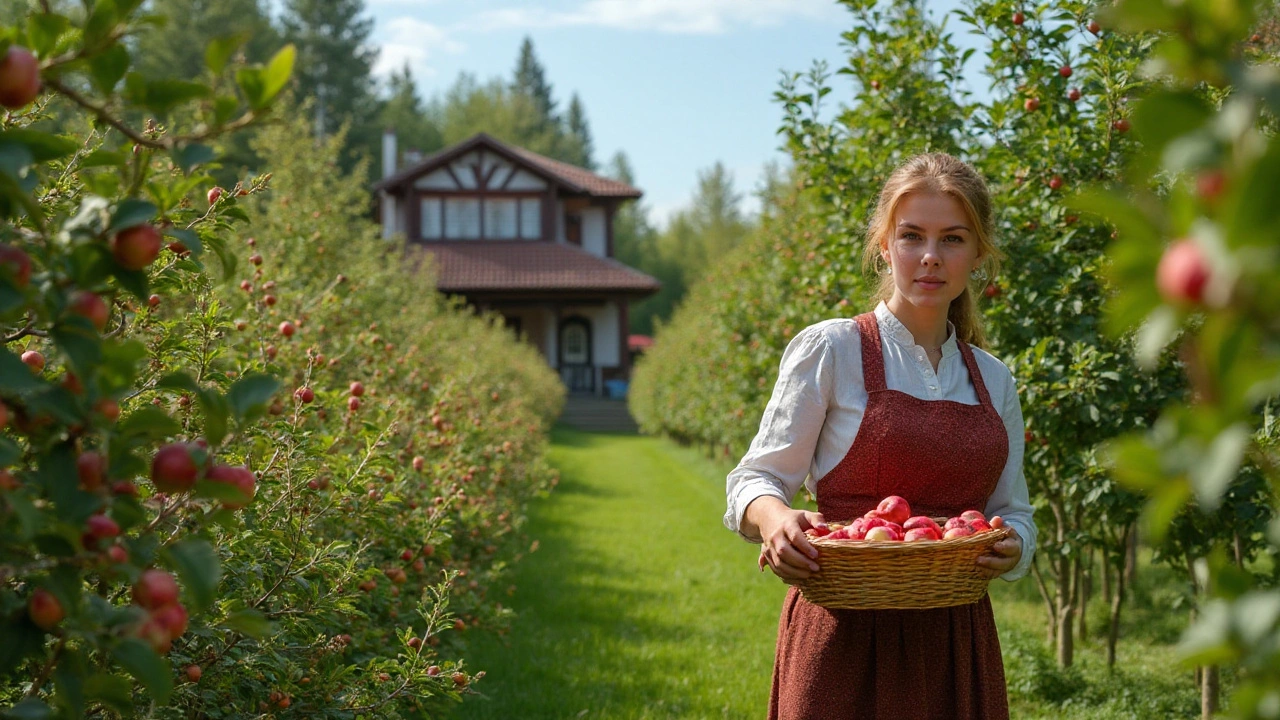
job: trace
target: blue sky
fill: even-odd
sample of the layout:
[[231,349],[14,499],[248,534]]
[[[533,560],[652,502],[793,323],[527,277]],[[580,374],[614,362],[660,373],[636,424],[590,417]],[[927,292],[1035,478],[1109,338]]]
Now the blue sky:
[[[805,71],[815,59],[826,59],[833,69],[843,62],[839,33],[850,24],[848,12],[831,0],[365,0],[375,23],[372,40],[381,50],[375,72],[381,77],[408,61],[425,99],[449,87],[463,70],[484,79],[511,76],[522,37],[530,36],[562,110],[574,91],[580,95],[588,115],[598,161],[604,162],[620,149],[629,156],[652,220],[660,223],[690,200],[698,171],[721,161],[732,172],[747,211],[756,207],[752,193],[768,160],[786,160],[776,133],[782,110],[771,100],[782,70]],[[836,77],[837,98],[848,96],[848,82]]]

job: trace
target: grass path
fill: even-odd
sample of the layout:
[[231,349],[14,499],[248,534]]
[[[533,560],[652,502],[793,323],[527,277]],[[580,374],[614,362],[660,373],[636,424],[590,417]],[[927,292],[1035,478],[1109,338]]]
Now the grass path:
[[544,718],[759,718],[766,706],[777,616],[785,586],[754,568],[756,547],[734,540],[719,522],[724,507],[723,472],[693,452],[654,438],[591,434],[556,428],[550,458],[561,473],[561,482],[549,498],[533,503],[528,531],[540,544],[515,570],[516,591],[510,603],[518,616],[506,637],[477,636],[466,652],[470,666],[487,670],[478,688],[485,695],[460,705],[455,717],[533,720]]

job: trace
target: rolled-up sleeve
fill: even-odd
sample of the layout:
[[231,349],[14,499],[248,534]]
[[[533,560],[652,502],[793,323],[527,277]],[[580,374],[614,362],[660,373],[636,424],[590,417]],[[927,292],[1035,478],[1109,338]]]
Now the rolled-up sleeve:
[[830,344],[819,326],[812,326],[800,332],[789,344],[780,363],[778,379],[762,417],[758,432],[738,466],[726,476],[727,510],[724,516],[724,524],[750,542],[761,542],[759,537],[749,537],[740,530],[743,514],[751,502],[762,496],[774,496],[788,504],[803,485],[810,471],[816,446],[825,421],[831,391],[832,359]]
[[1009,453],[1006,465],[985,509],[987,517],[1000,516],[1017,531],[1023,542],[1023,553],[1018,565],[999,577],[1007,581],[1013,581],[1027,575],[1037,543],[1037,530],[1034,520],[1034,509],[1029,500],[1029,493],[1023,469],[1023,462],[1025,450],[1025,427],[1015,384],[1011,374],[1006,372],[1006,382],[1004,402],[1000,411],[1008,436]]

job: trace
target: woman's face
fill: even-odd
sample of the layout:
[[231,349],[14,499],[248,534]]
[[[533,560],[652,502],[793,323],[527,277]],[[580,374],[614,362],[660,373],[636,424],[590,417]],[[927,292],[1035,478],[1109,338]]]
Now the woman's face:
[[891,266],[894,285],[893,303],[905,302],[921,308],[934,307],[945,308],[964,291],[971,273],[979,266],[981,258],[975,230],[960,201],[950,195],[935,193],[909,193],[899,201],[893,215],[891,235],[881,246],[882,257]]

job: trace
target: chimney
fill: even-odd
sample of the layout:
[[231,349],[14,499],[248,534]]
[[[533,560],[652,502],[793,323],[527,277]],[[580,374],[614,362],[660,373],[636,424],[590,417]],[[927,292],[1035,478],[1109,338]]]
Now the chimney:
[[397,143],[397,137],[393,129],[388,128],[384,131],[382,149],[383,178],[391,177],[396,171]]

